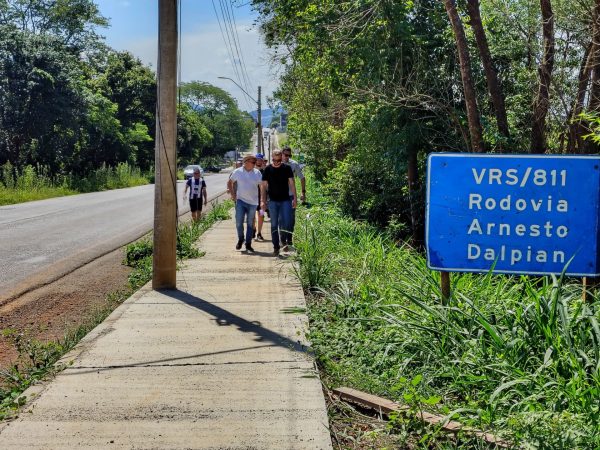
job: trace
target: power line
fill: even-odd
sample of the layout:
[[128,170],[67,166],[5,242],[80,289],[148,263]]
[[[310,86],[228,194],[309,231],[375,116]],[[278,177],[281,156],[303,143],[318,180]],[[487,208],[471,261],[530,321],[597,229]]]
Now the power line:
[[250,81],[250,77],[248,76],[247,67],[244,57],[244,53],[241,48],[240,40],[232,4],[231,2],[228,2],[229,8],[226,7],[231,28],[234,39],[234,43],[236,43],[236,48],[238,52],[239,60],[241,69],[247,83],[246,89],[248,90],[254,91],[254,87]]
[[234,54],[234,65],[236,62],[239,67],[238,73],[242,74],[241,75],[241,84],[243,84],[247,93],[250,90],[247,75],[241,61],[240,49],[236,40],[236,35],[233,26],[231,18],[229,14],[229,8],[225,2],[226,0],[219,0],[222,14],[223,21],[232,50],[232,53],[234,48],[238,58],[236,60]]
[[[211,0],[213,7],[219,26],[223,40],[226,46],[227,51],[232,63],[234,72],[235,72],[235,76],[239,84],[241,84],[241,77],[239,73],[238,68],[235,62],[235,58],[233,56],[233,52],[230,40],[229,39],[229,35],[225,36],[225,33],[221,24],[221,20],[218,13],[215,5],[214,0]],[[248,104],[248,100],[246,98],[246,103]],[[244,93],[247,98],[248,95]],[[222,23],[225,25],[225,22]]]

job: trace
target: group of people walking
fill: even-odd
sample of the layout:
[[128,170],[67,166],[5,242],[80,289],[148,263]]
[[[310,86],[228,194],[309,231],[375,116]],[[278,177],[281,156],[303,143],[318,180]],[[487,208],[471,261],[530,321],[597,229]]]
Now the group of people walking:
[[[267,213],[271,219],[271,235],[273,246],[273,253],[276,257],[282,251],[290,251],[293,247],[293,234],[295,223],[295,211],[298,199],[296,184],[295,180],[299,178],[301,186],[300,200],[305,201],[305,180],[300,165],[295,161],[291,159],[291,150],[288,146],[281,150],[273,150],[271,163],[267,165],[263,154],[247,155],[243,158],[242,166],[233,171],[228,182],[228,189],[235,203],[236,221],[236,227],[238,239],[235,249],[240,250],[244,244],[247,252],[254,252],[252,241],[255,236],[258,241],[263,240],[262,231],[264,217]],[[258,211],[258,219],[254,218]],[[244,223],[247,227],[244,233]]]

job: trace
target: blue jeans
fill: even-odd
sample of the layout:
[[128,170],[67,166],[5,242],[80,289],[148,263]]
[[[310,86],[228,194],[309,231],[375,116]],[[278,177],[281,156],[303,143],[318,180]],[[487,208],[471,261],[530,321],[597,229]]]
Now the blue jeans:
[[281,201],[277,201],[269,200],[269,207],[271,218],[271,229],[273,245],[275,249],[280,249],[280,239],[281,241],[281,245],[291,244],[291,236],[290,229],[292,213],[292,204],[291,200]]
[[238,199],[235,206],[236,218],[236,226],[238,238],[240,241],[244,240],[244,216],[246,216],[246,227],[247,225],[245,241],[247,245],[252,242],[253,230],[253,221],[255,213],[256,213],[257,205],[250,204]]

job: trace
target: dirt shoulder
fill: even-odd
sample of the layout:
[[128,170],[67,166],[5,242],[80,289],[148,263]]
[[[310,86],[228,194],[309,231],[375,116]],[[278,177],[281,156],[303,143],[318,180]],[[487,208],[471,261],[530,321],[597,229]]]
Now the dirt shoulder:
[[[50,283],[32,290],[0,306],[0,369],[8,367],[15,363],[18,355],[13,343],[2,332],[9,329],[25,334],[30,338],[45,342],[61,339],[70,331],[89,323],[95,312],[109,305],[108,296],[128,289],[128,277],[133,269],[122,264],[126,247],[121,247],[86,264]],[[219,193],[210,200],[220,202],[226,197],[224,193]],[[179,217],[180,222],[190,220],[191,215],[187,213]],[[210,202],[205,211],[209,211],[212,206]]]
[[[127,278],[132,269],[122,264],[125,249],[121,248],[107,254],[47,285],[36,289],[0,307],[0,330],[13,329],[41,341],[48,341],[62,338],[68,330],[73,329],[86,322],[94,311],[106,305],[108,295],[127,287]],[[3,335],[0,339],[0,368],[7,367],[16,359],[17,353],[11,341]]]

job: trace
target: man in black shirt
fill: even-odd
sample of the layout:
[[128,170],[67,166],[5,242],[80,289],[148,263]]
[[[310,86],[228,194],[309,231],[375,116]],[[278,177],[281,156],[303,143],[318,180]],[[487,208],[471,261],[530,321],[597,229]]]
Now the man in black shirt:
[[[288,251],[288,246],[291,242],[291,238],[290,227],[293,208],[296,208],[296,200],[297,196],[292,169],[288,166],[282,164],[282,152],[279,150],[274,150],[272,157],[272,164],[267,166],[263,173],[262,181],[264,189],[262,191],[263,196],[261,206],[264,210],[266,207],[266,196],[269,195],[269,208],[271,216],[271,230],[275,256],[279,255],[280,247],[280,241],[284,251]],[[294,196],[290,198],[290,190]]]

